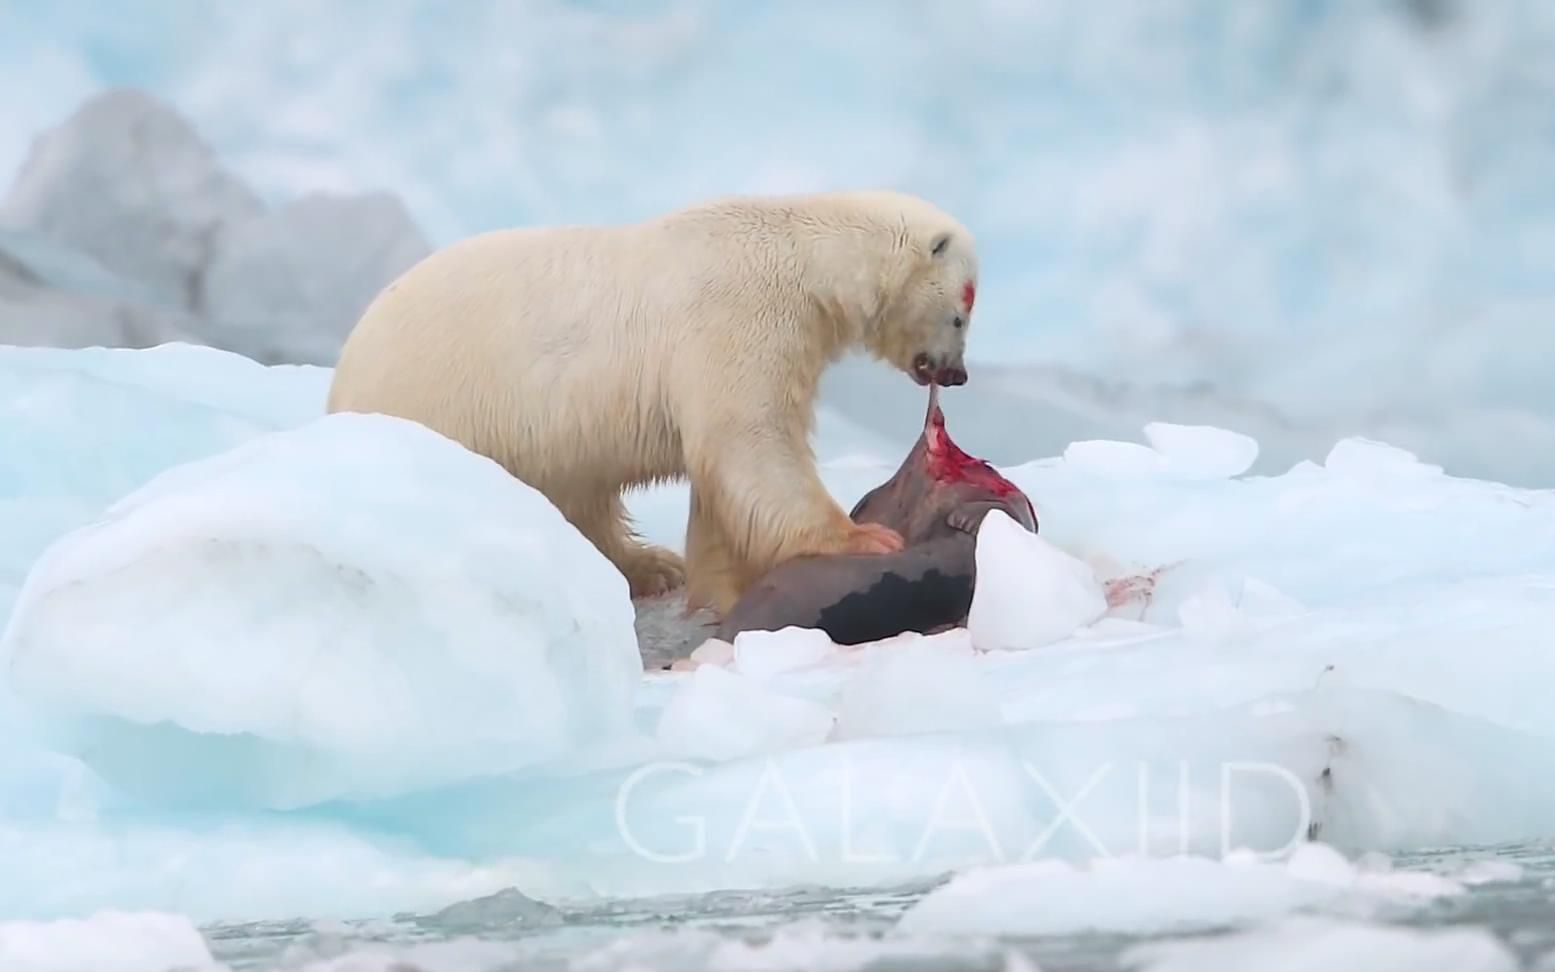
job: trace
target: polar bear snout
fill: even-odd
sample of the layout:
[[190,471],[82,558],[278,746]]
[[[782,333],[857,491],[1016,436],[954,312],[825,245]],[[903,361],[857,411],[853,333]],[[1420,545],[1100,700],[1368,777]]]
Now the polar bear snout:
[[936,359],[925,353],[919,353],[913,358],[911,374],[915,381],[922,386],[933,384],[941,386],[954,386],[963,385],[967,382],[968,376],[960,354]]

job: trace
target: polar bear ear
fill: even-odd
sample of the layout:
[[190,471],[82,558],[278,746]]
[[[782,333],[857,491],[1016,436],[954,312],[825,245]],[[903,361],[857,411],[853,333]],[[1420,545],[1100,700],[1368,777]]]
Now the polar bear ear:
[[952,238],[950,232],[942,232],[935,237],[931,246],[931,255],[935,257],[941,257],[947,250]]

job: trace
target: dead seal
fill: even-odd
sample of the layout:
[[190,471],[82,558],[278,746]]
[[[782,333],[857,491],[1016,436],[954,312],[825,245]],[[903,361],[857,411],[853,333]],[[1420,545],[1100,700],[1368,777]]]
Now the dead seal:
[[790,626],[823,630],[836,644],[852,645],[889,638],[909,631],[929,633],[965,624],[971,604],[976,572],[976,535],[985,515],[999,509],[1033,533],[1039,529],[1035,509],[1023,492],[986,462],[964,453],[948,435],[936,385],[931,384],[923,432],[894,475],[861,498],[849,515],[858,523],[878,523],[898,531],[905,547],[895,554],[808,556],[794,558],[772,569],[750,588],[718,625],[714,637],[730,643],[741,630],[777,630]]

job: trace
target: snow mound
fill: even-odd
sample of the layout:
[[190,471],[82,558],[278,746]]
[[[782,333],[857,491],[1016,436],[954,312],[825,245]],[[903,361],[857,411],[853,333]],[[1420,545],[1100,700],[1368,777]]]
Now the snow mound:
[[1248,435],[1208,426],[1190,426],[1161,422],[1152,422],[1145,425],[1144,432],[1153,449],[1162,456],[1167,469],[1180,475],[1210,478],[1226,478],[1246,473],[1258,457],[1258,443]]
[[734,638],[730,660],[738,672],[759,678],[821,662],[835,654],[838,648],[821,629],[786,628],[778,631],[749,630],[738,633]]
[[1049,543],[1045,537],[1027,531],[1002,511],[995,510],[986,515],[978,531],[975,554],[977,577],[967,626],[975,645],[985,650],[1034,648],[1064,639],[1079,629],[1100,619],[1108,609],[1105,593],[1093,567]]
[[176,915],[104,911],[85,919],[63,919],[45,922],[15,921],[0,922],[0,968],[13,972],[162,972],[173,969],[195,972],[216,972],[216,966],[203,937],[187,918]]
[[1374,909],[1400,900],[1413,901],[1463,893],[1461,885],[1428,874],[1402,875],[1364,871],[1324,844],[1300,846],[1284,863],[1262,862],[1252,855],[1230,855],[1224,860],[1196,857],[1097,859],[1084,868],[1057,859],[963,872],[913,905],[900,919],[899,926],[910,933],[970,936],[1041,936],[1091,932],[1148,934],[1217,928],[1251,923],[1307,909]]
[[378,415],[333,415],[170,469],[44,551],[26,580],[0,648],[14,692],[46,722],[51,739],[124,790],[161,801],[292,807],[341,797],[388,794],[546,761],[625,727],[641,670],[624,579],[547,501],[496,465],[413,423]]
[[1194,941],[1159,943],[1136,946],[1124,952],[1122,965],[1131,972],[1234,972],[1255,968],[1262,972],[1306,972],[1313,969],[1352,972],[1514,972],[1521,966],[1512,951],[1488,930],[1471,926],[1424,930],[1328,919],[1300,917],[1242,932]]
[[1241,475],[1252,467],[1259,454],[1258,442],[1247,435],[1210,426],[1191,426],[1157,421],[1146,423],[1143,430],[1148,444],[1102,440],[1086,440],[1069,444],[1064,452],[1066,462],[1102,473],[1121,475],[1170,476],[1188,479],[1223,479]]

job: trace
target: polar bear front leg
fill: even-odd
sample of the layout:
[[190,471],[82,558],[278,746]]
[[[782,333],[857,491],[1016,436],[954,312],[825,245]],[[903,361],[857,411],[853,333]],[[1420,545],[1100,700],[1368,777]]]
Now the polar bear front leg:
[[665,547],[646,543],[634,533],[619,489],[588,491],[573,489],[558,506],[565,517],[610,560],[626,578],[632,599],[662,595],[682,585],[685,579],[685,561],[681,556]]
[[[716,598],[711,605],[722,616],[748,586],[778,564],[797,556],[836,554],[885,554],[902,550],[902,536],[884,525],[855,523],[822,484],[800,422],[782,421],[774,428],[773,411],[758,411],[749,421],[731,413],[688,440],[699,445],[688,449],[687,474],[699,498],[699,515],[715,520],[726,566],[704,552],[688,562],[688,588]],[[733,589],[720,577],[733,579]]]
[[720,523],[712,514],[709,505],[703,501],[697,488],[693,486],[690,491],[686,541],[687,613],[708,608],[722,618],[738,599],[741,586],[734,562]]

